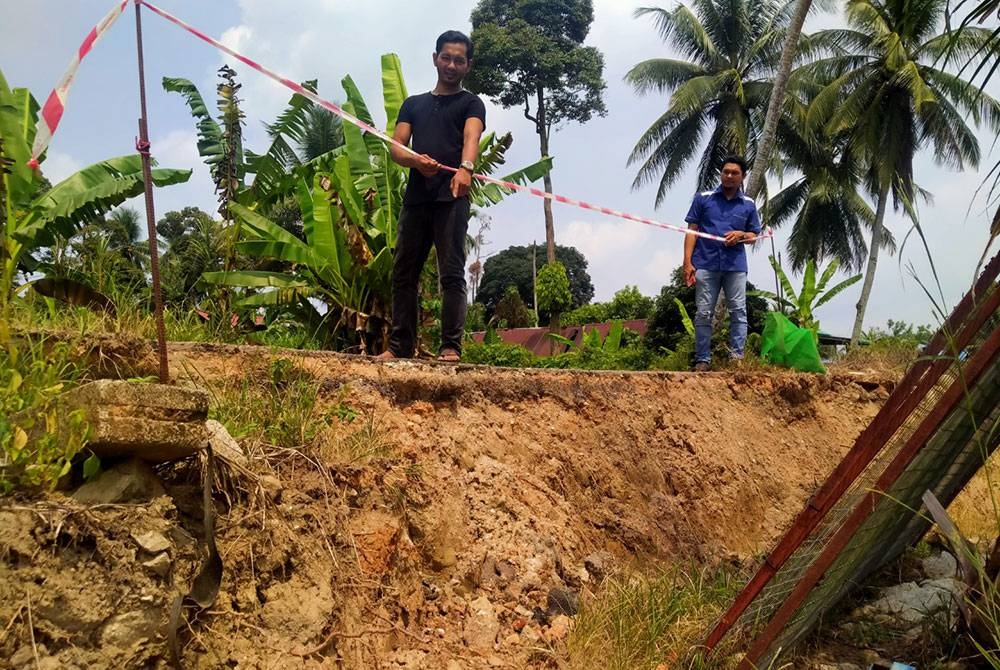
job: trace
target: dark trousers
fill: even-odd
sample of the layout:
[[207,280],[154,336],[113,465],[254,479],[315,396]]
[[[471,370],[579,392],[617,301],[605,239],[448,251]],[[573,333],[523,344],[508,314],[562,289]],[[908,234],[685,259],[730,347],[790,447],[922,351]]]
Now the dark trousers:
[[439,276],[442,290],[441,347],[461,352],[467,308],[467,292],[465,276],[466,243],[470,206],[468,197],[449,202],[437,202],[404,206],[399,218],[392,279],[392,328],[388,347],[396,357],[413,357],[416,347],[419,304],[418,285],[421,272],[433,244],[436,250]]

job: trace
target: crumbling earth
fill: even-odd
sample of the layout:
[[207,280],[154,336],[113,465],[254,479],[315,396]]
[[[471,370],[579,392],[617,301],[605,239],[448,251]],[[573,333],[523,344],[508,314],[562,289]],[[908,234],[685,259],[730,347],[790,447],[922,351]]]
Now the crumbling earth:
[[[621,570],[751,559],[767,549],[881,406],[893,381],[836,374],[817,376],[747,370],[705,374],[513,370],[400,361],[383,364],[352,356],[212,345],[174,345],[170,351],[172,376],[179,383],[214,388],[264,369],[278,355],[313,375],[328,422],[328,447],[305,451],[245,443],[242,468],[223,468],[216,485],[217,535],[225,571],[219,600],[180,630],[184,668],[536,668],[564,666],[566,637],[579,602],[596,594],[603,577]],[[169,667],[166,622],[171,602],[191,584],[204,544],[197,459],[136,474],[139,500],[94,505],[58,493],[40,500],[4,500],[0,513],[0,668]],[[134,354],[134,370],[155,370],[149,350]]]

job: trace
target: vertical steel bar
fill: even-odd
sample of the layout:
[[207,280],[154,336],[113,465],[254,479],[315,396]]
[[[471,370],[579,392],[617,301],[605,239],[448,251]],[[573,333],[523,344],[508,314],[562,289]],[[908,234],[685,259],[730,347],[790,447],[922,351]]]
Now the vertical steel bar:
[[145,188],[145,203],[150,255],[150,260],[159,364],[159,378],[161,383],[165,384],[169,383],[169,376],[165,330],[163,315],[163,303],[160,277],[151,167],[150,146],[148,135],[148,121],[145,87],[144,65],[140,0],[135,0],[136,38],[141,116],[138,121],[139,135],[137,150],[141,156],[143,176]]

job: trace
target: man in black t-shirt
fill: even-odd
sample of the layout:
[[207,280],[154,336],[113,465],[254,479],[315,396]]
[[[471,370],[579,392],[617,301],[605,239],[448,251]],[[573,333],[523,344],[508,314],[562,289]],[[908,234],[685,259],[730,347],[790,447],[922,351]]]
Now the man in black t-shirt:
[[[417,335],[418,281],[432,244],[436,249],[442,296],[440,361],[459,361],[467,307],[465,272],[466,241],[470,207],[468,196],[481,136],[485,126],[485,106],[477,96],[463,89],[461,83],[472,64],[473,46],[468,36],[456,31],[447,31],[438,38],[433,60],[438,73],[437,83],[433,91],[407,98],[400,109],[393,137],[404,146],[410,144],[417,155],[411,154],[394,145],[390,145],[391,158],[400,165],[411,169],[398,225],[392,281],[392,327],[388,349],[379,359],[408,358],[414,355]],[[457,168],[457,174],[442,169],[441,165]]]

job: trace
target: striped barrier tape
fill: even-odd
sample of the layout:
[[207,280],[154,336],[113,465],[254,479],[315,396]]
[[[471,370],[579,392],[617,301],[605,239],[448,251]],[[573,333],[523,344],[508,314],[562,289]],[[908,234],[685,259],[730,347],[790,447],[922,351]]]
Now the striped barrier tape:
[[116,0],[115,5],[88,34],[72,58],[66,71],[47,99],[41,112],[28,166],[36,170],[39,166],[38,158],[45,150],[54,134],[63,114],[70,89],[78,69],[83,59],[92,49],[94,45],[111,27],[123,12],[130,0]]
[[[132,0],[200,39],[327,110],[362,130],[412,155],[419,155],[414,150],[344,110],[338,105],[320,97],[300,84],[269,69],[232,49],[166,11],[144,0]],[[70,86],[80,62],[120,15],[130,0],[117,0],[115,6],[87,36],[60,82],[50,95],[43,109],[29,165],[35,170],[38,166],[38,157],[45,150],[61,118]],[[580,200],[476,173],[473,178],[513,191],[525,192],[537,197],[618,218],[716,241],[725,241],[724,237],[662,222]],[[771,229],[765,229],[757,239],[773,236]],[[458,171],[456,167],[441,165],[441,169],[454,173]]]
[[[257,71],[317,104],[364,131],[413,155],[419,155],[415,151],[367,123],[347,112],[337,105],[320,97],[300,84],[269,69],[263,65],[237,52],[162,9],[144,0],[135,0],[140,4],[203,41],[213,46]],[[691,234],[707,239],[724,242],[724,237],[700,231],[693,231],[688,228],[669,224],[560,195],[475,173],[474,178],[514,191],[527,192],[534,196],[614,217],[686,234]],[[456,167],[441,165],[441,169],[454,173],[458,171]],[[757,239],[769,237],[773,234],[768,228]]]

